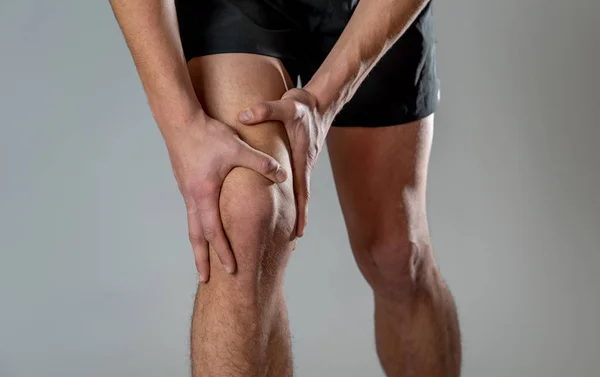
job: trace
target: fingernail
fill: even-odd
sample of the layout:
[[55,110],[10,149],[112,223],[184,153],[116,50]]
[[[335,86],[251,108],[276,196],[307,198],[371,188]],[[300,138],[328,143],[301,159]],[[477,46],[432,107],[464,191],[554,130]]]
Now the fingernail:
[[200,282],[204,283],[205,281],[206,283],[206,279],[203,274],[199,272],[199,278]]
[[252,112],[250,109],[246,109],[239,114],[239,120],[242,121],[250,121],[252,118]]
[[224,266],[226,270],[229,274],[233,274],[234,271],[233,268],[227,265],[224,265]]
[[278,166],[277,170],[275,175],[277,180],[280,182],[284,182],[287,178],[287,172],[280,166]]

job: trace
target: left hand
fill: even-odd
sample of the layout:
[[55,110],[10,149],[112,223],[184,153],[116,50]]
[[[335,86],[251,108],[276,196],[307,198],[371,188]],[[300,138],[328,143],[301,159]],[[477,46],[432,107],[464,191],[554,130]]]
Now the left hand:
[[310,195],[310,176],[315,163],[324,142],[329,125],[326,117],[322,115],[318,108],[316,97],[308,91],[300,88],[293,88],[285,93],[280,100],[263,102],[246,109],[238,114],[238,119],[242,124],[253,125],[267,121],[281,121],[285,128],[290,142],[292,158],[292,166],[295,197],[297,211],[296,230],[297,237],[302,237],[307,223],[308,203]]

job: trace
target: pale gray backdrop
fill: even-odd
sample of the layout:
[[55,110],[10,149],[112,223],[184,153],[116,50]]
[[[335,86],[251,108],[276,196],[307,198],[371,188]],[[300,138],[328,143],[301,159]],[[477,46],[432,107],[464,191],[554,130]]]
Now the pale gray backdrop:
[[[171,377],[188,375],[188,328],[195,283],[194,265],[186,234],[185,213],[159,132],[154,124],[128,52],[106,1],[1,1],[0,8],[0,377]],[[600,125],[597,119],[600,58],[600,3],[595,0],[459,0],[436,2],[439,66],[443,86],[430,170],[429,209],[434,246],[443,271],[457,299],[464,338],[464,377],[594,377],[600,374],[600,195]],[[300,377],[347,377],[382,376],[373,347],[371,295],[352,260],[326,154],[322,154],[314,175],[310,225],[292,258],[286,281],[297,371]]]

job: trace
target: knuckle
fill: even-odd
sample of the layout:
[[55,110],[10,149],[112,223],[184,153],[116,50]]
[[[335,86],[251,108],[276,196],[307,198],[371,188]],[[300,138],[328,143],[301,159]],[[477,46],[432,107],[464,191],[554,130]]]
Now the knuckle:
[[186,196],[183,197],[186,209],[187,214],[190,215],[197,213],[197,207],[195,201],[191,197],[186,195]]
[[188,236],[191,243],[194,244],[198,243],[200,241],[200,237],[199,234],[193,232],[189,232]]
[[194,196],[201,199],[209,197],[215,192],[216,186],[212,181],[208,180],[204,180],[195,186],[193,192]]
[[304,202],[307,203],[308,203],[309,200],[311,196],[310,190],[307,189],[304,194]]
[[263,172],[267,173],[271,173],[276,171],[277,169],[277,165],[272,159],[268,158],[263,158],[261,162],[261,168]]
[[230,254],[228,250],[225,246],[221,247],[220,247],[215,250],[219,257],[219,259],[226,263],[226,262],[230,260]]
[[195,182],[188,181],[181,183],[181,192],[183,193],[184,199],[187,204],[189,201],[193,201],[193,197],[195,192],[197,188],[197,184],[195,184]]
[[315,145],[311,145],[311,144],[308,138],[304,138],[303,142],[302,143],[302,148],[306,151],[308,160],[311,161],[315,160],[317,157],[319,152]]
[[271,116],[273,112],[272,106],[271,105],[267,103],[263,103],[256,108],[257,117],[260,118],[267,118]]
[[245,148],[244,147],[244,142],[240,139],[237,137],[233,138],[231,138],[231,142],[229,144],[228,150],[234,154],[234,155],[238,155],[243,153]]
[[203,232],[204,236],[207,241],[212,242],[216,240],[217,234],[216,227],[212,225],[206,225],[205,227],[204,225]]

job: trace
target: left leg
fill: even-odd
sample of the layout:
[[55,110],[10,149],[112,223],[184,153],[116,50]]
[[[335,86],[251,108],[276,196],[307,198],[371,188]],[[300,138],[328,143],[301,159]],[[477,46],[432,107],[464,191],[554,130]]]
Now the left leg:
[[361,271],[374,291],[376,344],[380,361],[388,377],[459,377],[461,354],[458,321],[454,301],[435,263],[430,240],[425,207],[426,175],[433,130],[433,115],[422,120],[399,126],[371,128],[332,127],[328,136],[328,148],[337,189],[354,255]]

